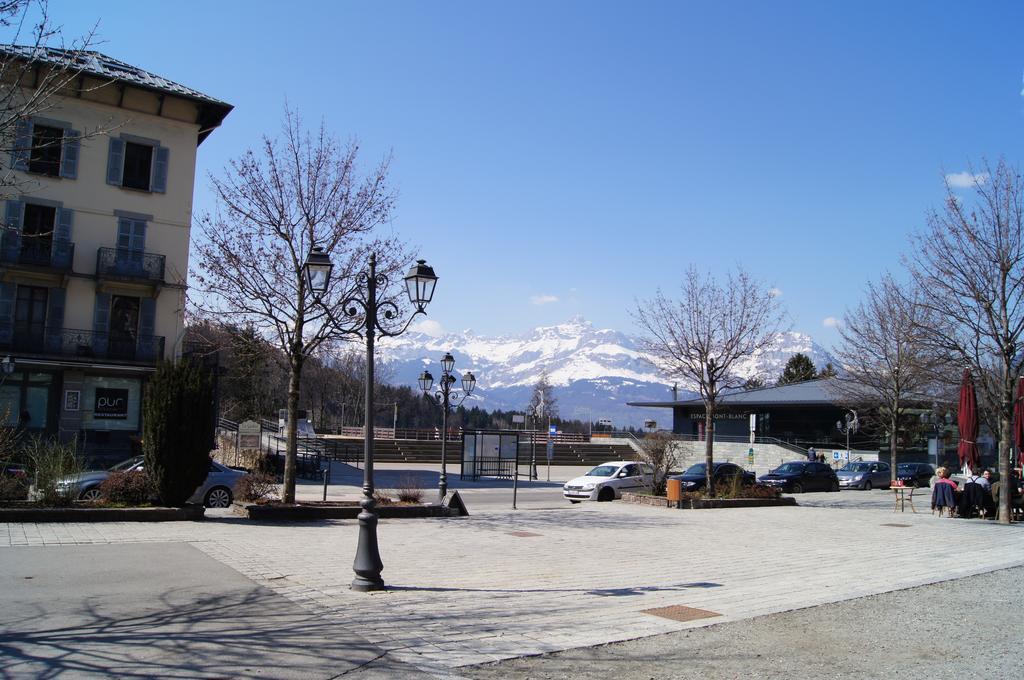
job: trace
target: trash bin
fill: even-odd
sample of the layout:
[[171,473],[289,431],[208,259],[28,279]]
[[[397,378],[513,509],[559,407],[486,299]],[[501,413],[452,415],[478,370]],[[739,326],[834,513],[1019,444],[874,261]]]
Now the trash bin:
[[669,502],[677,504],[681,501],[681,495],[682,491],[681,486],[681,480],[675,479],[668,479],[666,482],[666,497]]

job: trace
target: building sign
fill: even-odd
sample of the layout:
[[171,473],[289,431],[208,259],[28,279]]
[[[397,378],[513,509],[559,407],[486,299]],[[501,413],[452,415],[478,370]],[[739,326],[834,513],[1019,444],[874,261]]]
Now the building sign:
[[244,421],[238,424],[238,442],[237,444],[239,448],[260,448],[261,444],[261,426],[259,422],[253,421]]
[[128,405],[129,389],[102,388],[96,387],[95,392],[95,401],[93,413],[93,419],[120,420],[128,419]]
[[80,411],[80,402],[81,394],[80,390],[65,390],[65,394],[64,411]]

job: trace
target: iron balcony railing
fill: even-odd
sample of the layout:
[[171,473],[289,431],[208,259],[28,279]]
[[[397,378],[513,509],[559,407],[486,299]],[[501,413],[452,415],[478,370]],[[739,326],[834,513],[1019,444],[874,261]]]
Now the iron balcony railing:
[[165,256],[157,254],[121,248],[100,247],[97,252],[97,259],[96,272],[98,276],[111,278],[131,279],[157,283],[164,281],[165,269]]
[[131,336],[75,329],[39,327],[35,326],[23,327],[16,325],[0,326],[0,350],[17,352],[24,355],[87,361],[109,361],[145,364],[154,364],[163,357],[165,341],[163,336]]
[[49,267],[62,272],[72,269],[74,250],[74,243],[68,240],[45,238],[23,234],[17,230],[11,229],[4,229],[2,239],[0,243],[0,262],[7,265],[24,265],[38,267]]

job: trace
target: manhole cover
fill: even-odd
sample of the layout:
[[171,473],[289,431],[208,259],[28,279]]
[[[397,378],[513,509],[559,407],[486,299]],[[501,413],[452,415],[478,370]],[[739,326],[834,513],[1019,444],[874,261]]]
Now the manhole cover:
[[524,531],[515,531],[508,534],[517,537],[537,537],[541,536],[541,534]]
[[680,605],[641,610],[643,613],[661,617],[676,621],[684,622],[721,616],[721,614],[714,612]]
[[894,523],[884,523],[879,526],[893,527],[904,528],[908,528],[912,526],[908,524]]

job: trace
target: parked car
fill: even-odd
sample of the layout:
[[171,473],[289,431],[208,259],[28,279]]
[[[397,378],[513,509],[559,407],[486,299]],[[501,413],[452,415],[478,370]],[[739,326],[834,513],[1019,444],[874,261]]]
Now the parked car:
[[[198,487],[193,495],[187,501],[191,503],[200,503],[211,508],[221,508],[230,506],[233,500],[233,486],[246,472],[233,469],[211,460],[208,474],[204,483]],[[76,490],[78,500],[97,500],[101,496],[99,486],[113,472],[143,470],[144,457],[138,456],[122,462],[106,470],[85,472],[75,477],[62,480],[57,485],[59,491]]]
[[891,469],[888,463],[876,461],[864,461],[862,462],[849,462],[837,472],[840,488],[854,488],[866,490],[873,488],[891,488]]
[[612,461],[596,466],[584,475],[570,480],[563,485],[563,496],[573,503],[578,503],[583,500],[610,501],[621,497],[623,491],[636,491],[653,488],[654,480],[654,471],[652,465],[631,461]]
[[[727,462],[713,463],[713,484],[731,484],[738,478],[740,484],[749,486],[757,482],[754,473],[745,470],[736,464]],[[681,474],[668,476],[667,480],[680,480],[682,491],[695,491],[704,488],[706,480],[706,463],[699,463],[693,465]]]
[[928,487],[932,478],[936,472],[932,465],[925,463],[899,463],[897,466],[897,479],[902,481],[906,486],[923,487]]
[[838,492],[840,488],[840,482],[832,468],[823,463],[804,461],[791,461],[783,464],[768,474],[761,476],[758,481],[766,485],[791,493],[801,493],[807,491],[827,491]]

